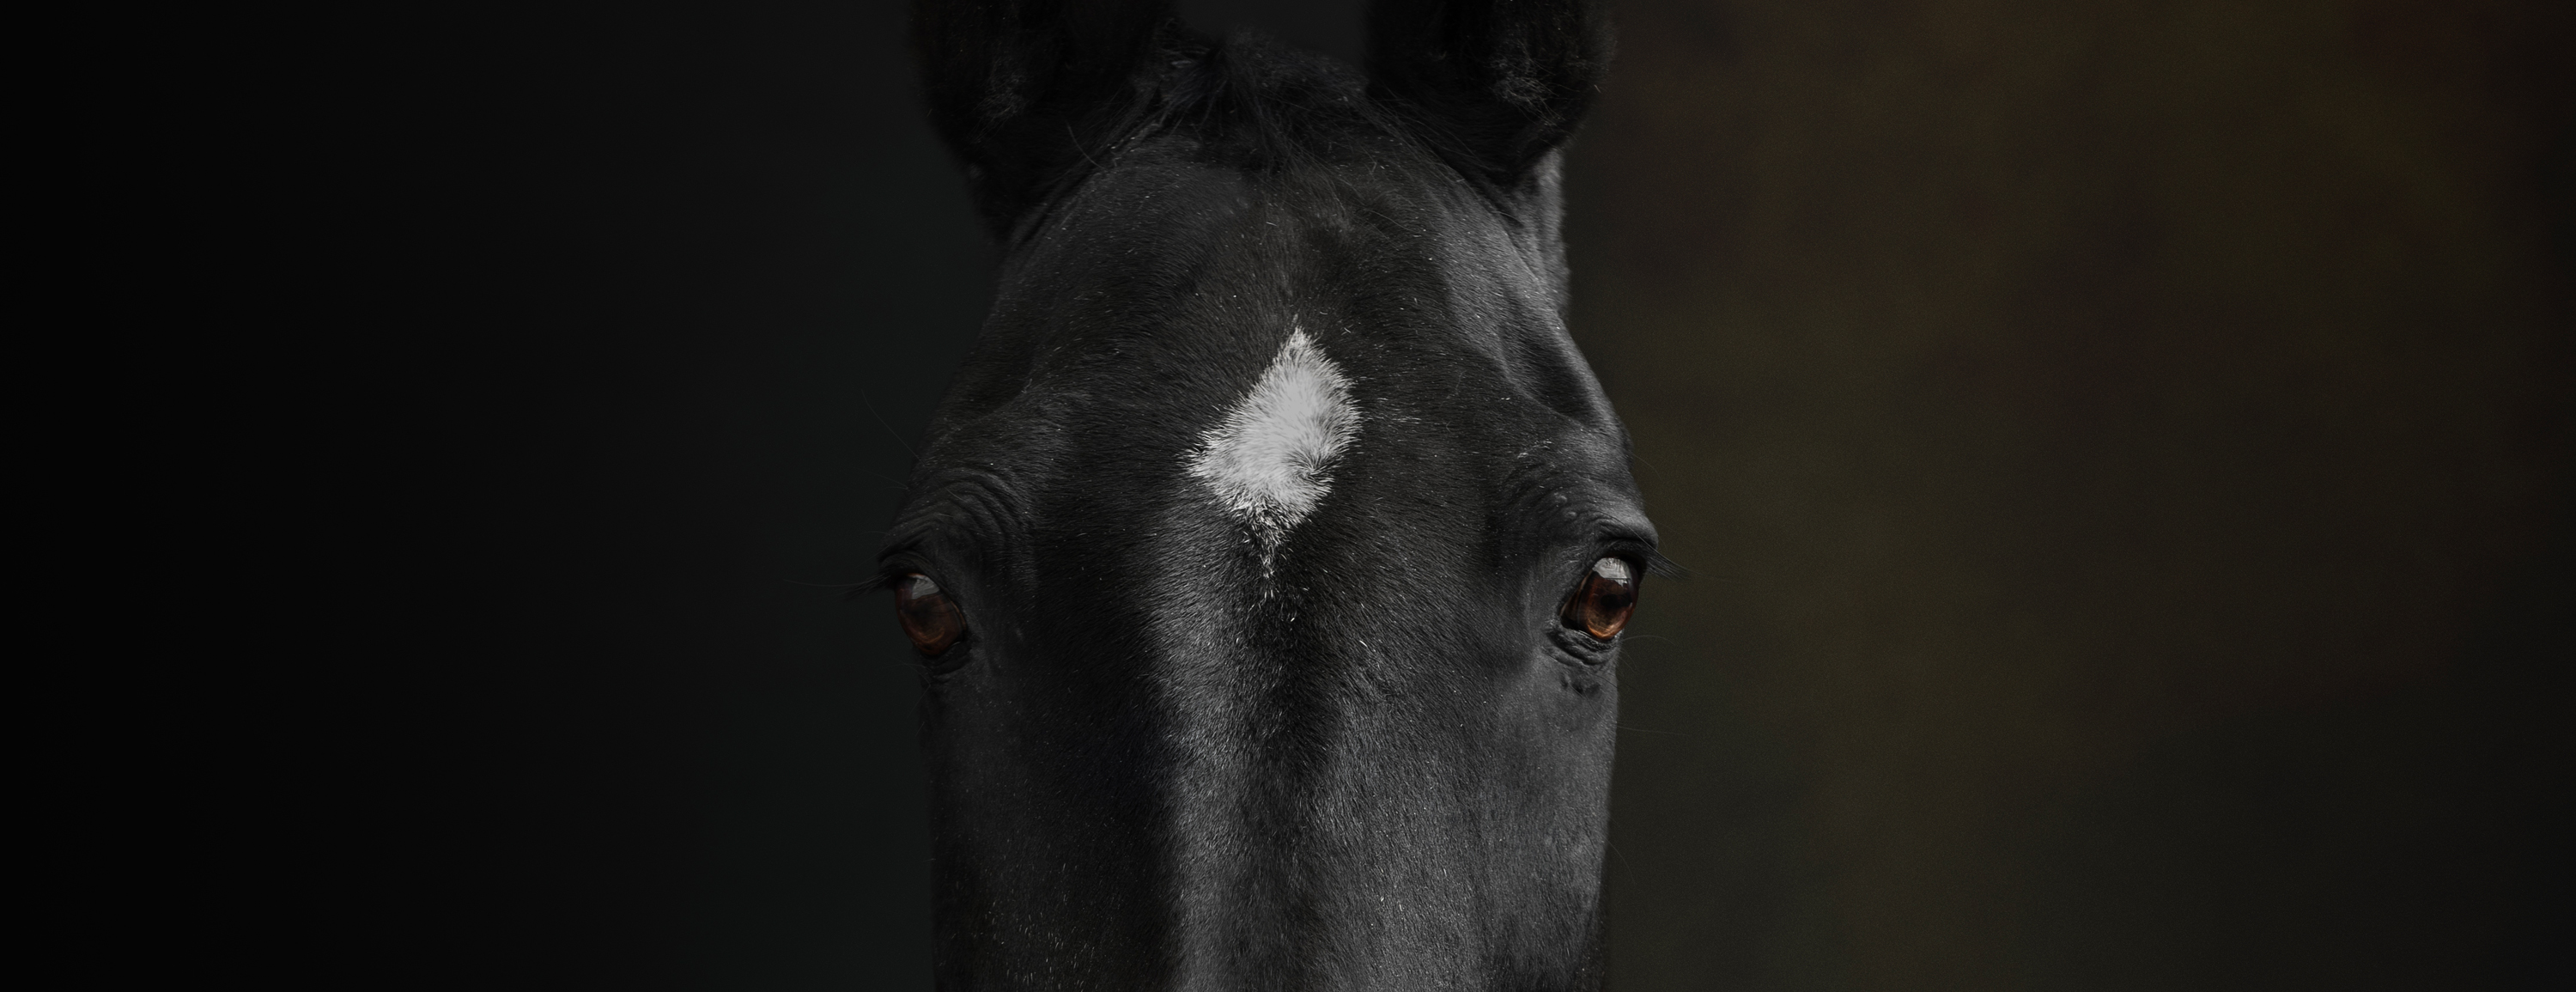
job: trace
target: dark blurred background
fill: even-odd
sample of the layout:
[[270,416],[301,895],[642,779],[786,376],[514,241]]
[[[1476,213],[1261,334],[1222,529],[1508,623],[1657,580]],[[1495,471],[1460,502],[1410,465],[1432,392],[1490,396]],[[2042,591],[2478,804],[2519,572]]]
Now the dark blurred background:
[[[2571,49],[2563,3],[1628,2],[1614,79],[1569,161],[1576,334],[1634,435],[1649,508],[1690,578],[1654,584],[1627,657],[1610,882],[1615,986],[1622,989],[2560,988],[2568,984],[2565,772],[2571,576]],[[879,598],[855,598],[929,412],[979,324],[989,263],[959,181],[915,110],[898,3],[869,3],[421,9],[387,15],[379,41],[414,62],[369,114],[391,125],[354,154],[381,169],[342,223],[394,232],[360,283],[390,319],[368,377],[397,410],[381,506],[347,522],[348,557],[402,596],[357,620],[405,645],[346,733],[392,743],[342,767],[382,796],[356,819],[380,838],[332,888],[400,928],[352,979],[399,973],[444,985],[722,989],[926,987],[927,845],[908,653]],[[1357,4],[1192,2],[1189,16],[1356,55]]]

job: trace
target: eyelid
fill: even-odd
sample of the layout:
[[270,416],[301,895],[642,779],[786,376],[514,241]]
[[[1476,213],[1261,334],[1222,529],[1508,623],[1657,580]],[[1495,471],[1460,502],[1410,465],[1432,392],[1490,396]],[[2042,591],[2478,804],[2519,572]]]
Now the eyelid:
[[[938,582],[934,570],[925,562],[920,561],[907,549],[888,552],[880,557],[875,575],[862,584],[861,592],[891,590],[907,576],[919,574]],[[939,582],[943,592],[948,589],[947,583]]]
[[1651,541],[1632,539],[1605,542],[1601,554],[1618,556],[1626,559],[1639,570],[1639,578],[1650,575],[1661,578],[1680,579],[1691,575],[1690,570],[1662,554]]
[[[1668,575],[1677,573],[1676,568],[1658,552],[1651,541],[1637,536],[1616,534],[1607,536],[1600,541],[1594,552],[1594,557],[1615,557],[1626,561],[1638,574],[1633,578],[1641,578],[1646,575]],[[1586,568],[1589,575],[1590,562],[1586,561]]]

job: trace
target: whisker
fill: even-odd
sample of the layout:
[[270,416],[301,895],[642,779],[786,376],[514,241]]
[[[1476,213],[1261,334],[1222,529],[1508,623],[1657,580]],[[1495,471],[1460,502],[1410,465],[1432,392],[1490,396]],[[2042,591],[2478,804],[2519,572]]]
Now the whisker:
[[864,384],[860,384],[857,390],[864,406],[879,425],[892,438],[906,451],[908,456],[917,461],[919,456],[911,447],[890,425],[874,407]]

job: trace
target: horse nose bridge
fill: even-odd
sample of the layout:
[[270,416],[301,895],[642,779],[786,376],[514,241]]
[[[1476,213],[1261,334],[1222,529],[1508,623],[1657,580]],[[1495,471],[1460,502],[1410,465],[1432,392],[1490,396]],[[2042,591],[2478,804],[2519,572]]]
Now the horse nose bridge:
[[1426,872],[1440,857],[1425,844],[1451,836],[1474,817],[1432,759],[1442,735],[1406,724],[1401,710],[1367,685],[1359,635],[1297,630],[1331,618],[1238,608],[1200,617],[1183,636],[1166,636],[1157,681],[1170,758],[1163,808],[1178,989],[1343,988],[1347,976],[1403,970],[1405,951],[1386,940],[1387,933],[1441,931],[1458,941],[1474,943],[1472,883],[1462,872]]

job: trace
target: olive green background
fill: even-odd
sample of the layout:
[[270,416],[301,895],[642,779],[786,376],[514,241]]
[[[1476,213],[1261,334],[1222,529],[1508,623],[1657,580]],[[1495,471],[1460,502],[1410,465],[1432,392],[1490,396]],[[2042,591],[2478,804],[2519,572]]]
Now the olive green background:
[[2566,21],[2537,5],[2179,2],[1684,3],[1621,2],[1622,58],[1571,169],[1575,332],[1632,433],[1649,510],[1690,579],[1651,587],[1624,670],[1611,889],[1615,987],[1813,989],[2488,988],[2566,948],[2564,896],[2544,837],[2562,828],[2568,611],[2569,171]]
[[[2570,133],[2563,3],[1689,3],[1621,2],[1621,59],[1568,164],[1576,335],[1632,432],[1648,508],[1688,577],[1651,580],[1626,658],[1609,879],[1613,986],[1638,990],[2511,988],[2566,986],[2566,679],[2570,643]],[[980,323],[993,258],[912,93],[899,2],[738,4],[656,3],[388,9],[339,58],[398,81],[309,123],[367,122],[339,226],[383,237],[324,246],[362,277],[324,352],[372,350],[360,382],[400,423],[346,441],[386,465],[341,539],[358,646],[328,668],[387,680],[338,719],[373,750],[316,738],[368,839],[316,911],[393,922],[340,984],[622,989],[926,988],[929,846],[909,652],[880,597],[857,597],[929,412]],[[1187,1],[1185,14],[1355,56],[1358,3]]]

